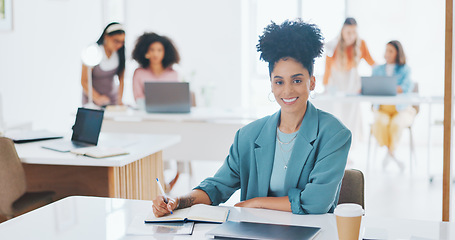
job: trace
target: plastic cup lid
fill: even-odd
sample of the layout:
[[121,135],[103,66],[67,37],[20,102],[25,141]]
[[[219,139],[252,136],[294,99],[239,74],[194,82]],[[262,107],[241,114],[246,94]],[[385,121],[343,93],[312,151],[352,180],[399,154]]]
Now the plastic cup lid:
[[361,205],[352,203],[346,203],[342,204],[339,204],[335,209],[334,214],[338,216],[345,217],[353,217],[362,216],[363,214],[363,210]]

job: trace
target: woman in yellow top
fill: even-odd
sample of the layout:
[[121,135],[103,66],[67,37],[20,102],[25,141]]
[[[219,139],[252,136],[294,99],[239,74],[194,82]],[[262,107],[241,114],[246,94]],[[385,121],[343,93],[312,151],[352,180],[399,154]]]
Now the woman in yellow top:
[[[353,18],[347,18],[344,23],[339,37],[337,41],[328,42],[325,47],[327,51],[325,72],[323,79],[323,84],[329,92],[335,91],[344,94],[358,94],[361,88],[360,77],[358,71],[358,66],[362,58],[370,65],[374,65],[375,63],[371,56],[364,40],[360,39],[357,30],[357,21]],[[344,103],[335,105],[332,110],[327,110],[336,116],[352,131],[353,139],[358,139],[361,134],[361,118],[359,104]]]

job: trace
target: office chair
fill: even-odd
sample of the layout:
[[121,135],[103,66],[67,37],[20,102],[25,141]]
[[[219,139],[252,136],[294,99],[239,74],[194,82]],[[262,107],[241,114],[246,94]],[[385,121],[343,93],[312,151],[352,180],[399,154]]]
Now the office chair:
[[[415,161],[416,163],[416,157],[414,141],[412,128],[412,124],[405,128],[409,130],[410,154],[410,171],[412,174],[413,164]],[[373,124],[370,124],[370,130],[368,142],[367,159],[367,170],[369,170],[370,154],[371,143],[371,139],[373,135],[373,129],[372,131]],[[418,83],[414,83],[413,93],[418,94],[419,90]],[[420,106],[418,105],[414,105],[412,106],[416,111],[416,117],[420,110]]]
[[55,193],[51,191],[33,192],[26,192],[26,179],[22,164],[17,154],[14,144],[12,140],[4,137],[0,137],[0,211],[0,215],[4,215],[8,220],[19,215],[45,205],[52,202],[52,198]]
[[365,209],[364,202],[364,174],[359,170],[352,169],[348,170],[345,170],[344,177],[343,176],[339,197],[338,204],[347,203],[355,203],[361,205],[363,209]]

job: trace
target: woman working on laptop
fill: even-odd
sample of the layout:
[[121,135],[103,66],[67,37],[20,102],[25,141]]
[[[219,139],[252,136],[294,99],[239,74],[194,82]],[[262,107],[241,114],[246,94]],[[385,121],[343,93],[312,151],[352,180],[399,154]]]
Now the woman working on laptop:
[[[125,50],[124,46],[125,38],[125,32],[121,24],[113,22],[107,25],[97,42],[100,47],[103,54],[103,58],[99,65],[95,66],[92,71],[93,99],[94,103],[99,106],[122,104],[123,89],[124,83],[125,57]],[[88,66],[82,65],[81,83],[83,88],[83,104],[88,103],[88,81],[87,76]],[[118,89],[115,85],[114,78],[116,75],[118,76],[119,84]]]
[[155,33],[145,33],[138,38],[137,42],[132,54],[133,59],[137,61],[140,67],[135,70],[133,77],[133,91],[135,100],[137,101],[145,98],[144,93],[144,83],[150,81],[157,81],[174,82],[178,81],[178,73],[172,69],[173,64],[179,63],[180,57],[178,52],[171,40],[167,37],[159,35]]
[[[262,208],[279,210],[302,214],[323,213],[332,212],[337,204],[341,182],[344,172],[351,140],[351,132],[332,115],[317,109],[308,101],[309,94],[315,87],[315,78],[313,74],[313,60],[322,53],[322,37],[319,29],[314,25],[305,23],[300,20],[292,21],[287,20],[280,25],[273,23],[266,27],[257,47],[262,59],[268,63],[271,88],[271,93],[282,110],[249,124],[238,131],[225,162],[214,176],[206,179],[188,195],[169,200],[169,204],[165,203],[162,195],[153,200],[153,210],[156,217],[168,214],[171,210],[185,208],[198,203],[217,205],[227,200],[237,189],[241,188],[241,201],[235,205],[241,207]],[[216,141],[216,131],[213,138],[208,141]]]
[[[384,166],[391,160],[395,161],[402,170],[403,168],[402,163],[396,159],[394,153],[398,142],[401,136],[402,130],[406,127],[410,126],[413,122],[416,114],[416,109],[411,106],[403,105],[381,105],[379,106],[374,106],[374,123],[372,127],[372,132],[380,146],[387,146],[388,152],[384,160]],[[384,57],[387,63],[373,68],[373,75],[380,76],[397,76],[397,93],[407,93],[412,91],[414,86],[410,78],[410,69],[406,64],[406,60],[403,48],[399,41],[391,41],[386,45],[386,49]]]

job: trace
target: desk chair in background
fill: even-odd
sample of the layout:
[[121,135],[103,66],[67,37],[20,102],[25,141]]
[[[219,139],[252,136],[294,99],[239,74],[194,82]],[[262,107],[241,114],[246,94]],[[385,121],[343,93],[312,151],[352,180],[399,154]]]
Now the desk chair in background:
[[361,205],[363,209],[365,209],[364,196],[364,177],[363,173],[359,170],[351,169],[347,169],[349,170],[345,170],[344,176],[342,180],[342,183],[339,196],[338,204],[347,203],[355,203]]
[[[413,124],[412,124],[405,128],[409,130],[410,154],[410,159],[409,164],[411,174],[413,171],[413,166],[416,161],[416,157],[414,141],[412,128]],[[373,124],[370,124],[369,138],[368,140],[367,161],[367,170],[369,170],[370,160],[371,139],[373,136]],[[418,94],[419,90],[418,83],[414,83],[414,88],[412,92],[413,93]],[[412,106],[416,111],[416,117],[420,110],[420,106],[418,105],[414,105]],[[375,148],[375,152],[376,152],[377,144],[376,144]]]
[[11,139],[0,137],[0,215],[6,216],[6,219],[10,219],[14,217],[37,208],[43,206],[52,202],[52,197],[56,193],[52,191],[32,192],[26,192],[26,179],[22,164],[18,156],[13,142]]

